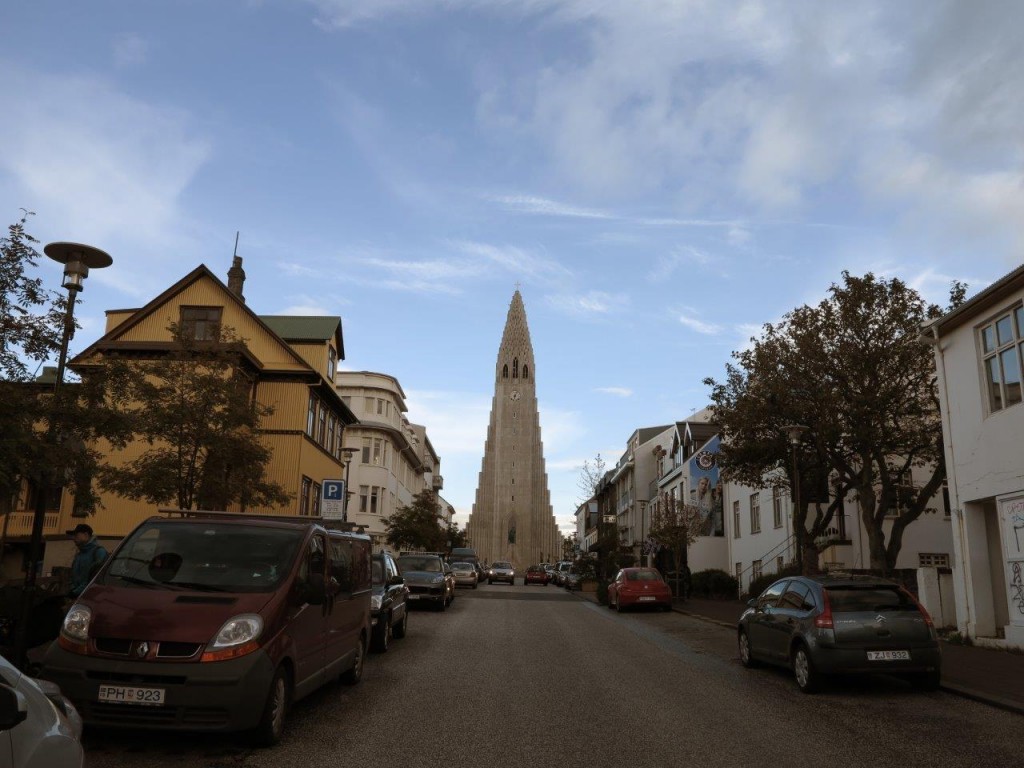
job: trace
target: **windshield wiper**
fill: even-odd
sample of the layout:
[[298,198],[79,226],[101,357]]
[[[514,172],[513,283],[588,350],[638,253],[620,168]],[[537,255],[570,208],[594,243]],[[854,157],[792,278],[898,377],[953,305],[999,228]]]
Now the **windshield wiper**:
[[220,592],[230,591],[224,587],[196,582],[183,582],[175,581],[167,583],[183,589],[191,589],[197,591]]
[[144,586],[148,588],[160,588],[164,586],[164,584],[128,575],[120,575],[118,576],[110,576],[113,578],[117,578],[134,585]]

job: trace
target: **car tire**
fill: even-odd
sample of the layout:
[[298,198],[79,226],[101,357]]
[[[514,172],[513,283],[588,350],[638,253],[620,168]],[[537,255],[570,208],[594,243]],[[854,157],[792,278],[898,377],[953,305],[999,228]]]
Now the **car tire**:
[[408,620],[408,607],[403,612],[403,617],[401,621],[393,630],[393,636],[397,639],[402,639],[406,637]]
[[393,632],[390,615],[384,621],[378,624],[378,629],[374,632],[373,641],[371,647],[374,652],[379,653],[386,653],[390,646],[390,642],[393,636]]
[[474,582],[472,586],[472,590],[473,588],[474,590],[478,588],[478,582]]
[[284,724],[291,705],[291,681],[287,666],[281,665],[275,671],[269,689],[266,702],[259,722],[251,734],[251,740],[254,745],[265,747],[270,747],[275,745],[279,742],[284,730]]
[[620,600],[617,597],[615,604],[615,609],[617,613],[622,613],[624,609],[623,608]]
[[447,607],[448,607],[447,598],[444,598],[436,603],[436,609],[438,612],[442,612],[446,611]]
[[752,654],[752,650],[747,632],[741,629],[738,634],[738,650],[740,661],[743,667],[750,669],[757,668],[759,664]]
[[941,680],[941,672],[938,668],[930,671],[916,674],[910,677],[910,681],[914,688],[923,692],[932,692],[936,691],[940,688]]
[[362,678],[366,652],[366,644],[365,637],[361,635],[357,645],[355,662],[351,668],[342,674],[341,681],[347,685],[355,685],[359,683]]
[[801,692],[807,694],[816,693],[821,687],[821,677],[815,668],[805,645],[801,643],[794,648],[792,655],[792,666],[797,685]]

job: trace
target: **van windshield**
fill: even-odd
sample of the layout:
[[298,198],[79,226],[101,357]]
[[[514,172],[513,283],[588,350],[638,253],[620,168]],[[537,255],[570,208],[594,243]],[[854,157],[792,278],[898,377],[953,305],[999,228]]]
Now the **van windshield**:
[[305,531],[299,530],[199,521],[192,523],[150,523],[139,528],[112,557],[97,582],[101,584],[156,589],[189,590],[220,592],[261,592],[273,590],[290,570]]

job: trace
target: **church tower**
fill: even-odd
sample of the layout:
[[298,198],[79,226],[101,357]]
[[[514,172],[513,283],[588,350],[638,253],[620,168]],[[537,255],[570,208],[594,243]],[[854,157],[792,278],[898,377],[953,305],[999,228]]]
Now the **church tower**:
[[475,501],[467,526],[468,539],[480,558],[488,563],[504,560],[512,562],[518,571],[538,562],[554,562],[561,558],[561,535],[553,517],[543,454],[535,383],[536,369],[524,304],[520,293],[517,289],[510,305],[495,368],[495,390]]

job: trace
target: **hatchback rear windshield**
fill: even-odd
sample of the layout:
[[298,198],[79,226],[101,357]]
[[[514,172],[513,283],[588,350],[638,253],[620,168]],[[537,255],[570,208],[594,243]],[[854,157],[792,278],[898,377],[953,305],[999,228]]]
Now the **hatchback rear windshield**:
[[452,570],[463,571],[476,571],[473,565],[469,563],[458,562],[456,563],[452,563],[450,566]]
[[436,557],[420,556],[402,556],[398,561],[400,567],[403,572],[409,571],[430,572],[441,572],[442,570],[440,559]]
[[495,562],[492,567],[494,568],[509,569],[512,567],[510,563],[504,562]]
[[133,533],[111,559],[99,582],[103,584],[158,589],[189,589],[201,591],[240,592],[261,592],[273,590],[291,569],[298,548],[305,535],[305,530],[206,522],[184,523],[156,522],[145,524]]
[[626,577],[628,581],[661,581],[661,576],[656,570],[641,570],[639,571],[626,571]]
[[896,587],[873,586],[871,587],[831,587],[827,589],[831,609],[835,612],[914,611],[918,608],[908,594]]

